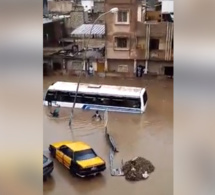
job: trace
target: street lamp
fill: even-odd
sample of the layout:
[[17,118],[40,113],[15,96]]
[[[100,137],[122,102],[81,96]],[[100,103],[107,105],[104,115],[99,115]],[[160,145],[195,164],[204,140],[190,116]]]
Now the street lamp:
[[71,129],[71,127],[72,119],[73,115],[76,102],[77,98],[77,96],[78,92],[81,79],[83,69],[84,69],[86,62],[85,64],[86,60],[86,56],[88,48],[88,47],[90,40],[90,36],[95,25],[100,18],[107,14],[112,13],[112,14],[117,13],[119,9],[116,7],[113,8],[106,12],[100,15],[99,16],[94,22],[90,30],[88,39],[87,39],[86,43],[87,43],[86,45],[84,57],[84,61],[82,69],[79,75],[76,91],[74,99],[73,106],[71,112],[70,120],[69,121],[69,125]]

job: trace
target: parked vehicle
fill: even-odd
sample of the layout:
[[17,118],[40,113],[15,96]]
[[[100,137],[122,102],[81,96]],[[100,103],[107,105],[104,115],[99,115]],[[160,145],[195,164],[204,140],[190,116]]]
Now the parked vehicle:
[[68,169],[69,169],[70,173],[77,176],[84,177],[92,175],[96,175],[100,173],[106,169],[106,164],[104,160],[95,153],[95,152],[90,146],[83,142],[82,142],[61,141],[63,142],[54,143],[50,145],[49,149],[51,154],[53,158],[55,158]]
[[50,176],[54,168],[54,165],[53,161],[44,155],[43,156],[43,179],[46,180],[48,176],[49,177]]

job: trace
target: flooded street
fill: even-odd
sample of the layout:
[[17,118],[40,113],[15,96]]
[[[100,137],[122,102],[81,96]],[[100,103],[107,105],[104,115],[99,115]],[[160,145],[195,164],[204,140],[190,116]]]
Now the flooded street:
[[[77,140],[84,141],[93,147],[98,154],[107,161],[107,168],[102,174],[97,177],[85,179],[73,177],[65,167],[56,161],[54,161],[55,167],[51,178],[44,182],[44,195],[58,195],[62,194],[67,195],[75,194],[73,195],[109,195],[113,194],[128,195],[138,195],[142,194],[151,195],[173,195],[173,80],[160,78],[136,79],[104,78],[83,78],[82,82],[101,84],[123,85],[128,86],[146,87],[148,92],[148,106],[144,114],[130,114],[110,112],[108,116],[108,127],[110,134],[114,137],[119,153],[117,153],[114,162],[114,166],[120,166],[121,160],[126,161],[138,156],[142,156],[152,162],[155,167],[155,171],[150,176],[148,180],[131,183],[126,181],[124,177],[112,177],[110,174],[108,159],[109,159],[109,147],[106,142],[104,134],[104,126],[103,122],[92,122],[91,118],[94,112],[92,111],[85,111],[78,109],[75,110],[75,115],[72,133],[68,126],[69,119],[71,108],[62,108],[60,112],[60,119],[53,119],[48,116],[49,111],[47,107],[44,107],[44,151],[48,155],[48,147],[50,143],[58,141],[69,140]],[[67,81],[76,82],[78,78],[62,76],[55,76],[51,77],[44,77],[44,92],[49,85],[56,81]]]

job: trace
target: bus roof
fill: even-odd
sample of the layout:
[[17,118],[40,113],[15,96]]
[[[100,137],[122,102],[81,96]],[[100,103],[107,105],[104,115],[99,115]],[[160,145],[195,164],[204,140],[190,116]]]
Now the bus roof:
[[[145,88],[135,87],[122,86],[106,85],[94,84],[84,83],[80,83],[79,88],[79,92],[84,93],[92,94],[109,95],[128,97],[140,97],[142,91],[145,91]],[[48,90],[65,91],[74,92],[76,91],[77,83],[67,82],[62,82],[58,81],[49,87]]]

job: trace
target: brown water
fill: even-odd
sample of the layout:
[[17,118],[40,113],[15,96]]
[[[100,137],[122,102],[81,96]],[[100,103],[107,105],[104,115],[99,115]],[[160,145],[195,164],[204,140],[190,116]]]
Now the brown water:
[[[83,179],[72,177],[67,169],[56,161],[54,170],[52,176],[48,181],[44,183],[44,194],[58,195],[62,194],[67,195],[75,194],[76,195],[108,195],[112,194],[129,195],[140,195],[144,194],[151,195],[173,195],[173,81],[169,79],[148,78],[144,80],[134,79],[100,78],[83,78],[83,82],[102,84],[109,84],[147,87],[149,99],[147,109],[145,113],[141,115],[135,114],[109,113],[109,120],[108,125],[110,133],[114,138],[118,148],[119,152],[116,156],[114,162],[115,166],[119,166],[122,159],[125,161],[138,156],[144,157],[151,161],[155,167],[155,171],[150,176],[148,180],[132,183],[125,180],[124,177],[111,177],[109,168],[100,176],[88,179]],[[65,140],[79,140],[84,141],[91,145],[100,156],[106,160],[108,165],[109,148],[105,141],[103,124],[98,122],[91,122],[92,111],[83,111],[79,109],[75,110],[75,115],[73,127],[73,134],[68,127],[68,118],[71,110],[67,108],[61,108],[61,119],[52,119],[46,115],[49,111],[47,107],[44,107],[44,150],[48,154],[48,147],[50,143]],[[56,76],[54,77],[44,77],[44,91],[52,83],[56,81],[77,81],[77,78]]]

